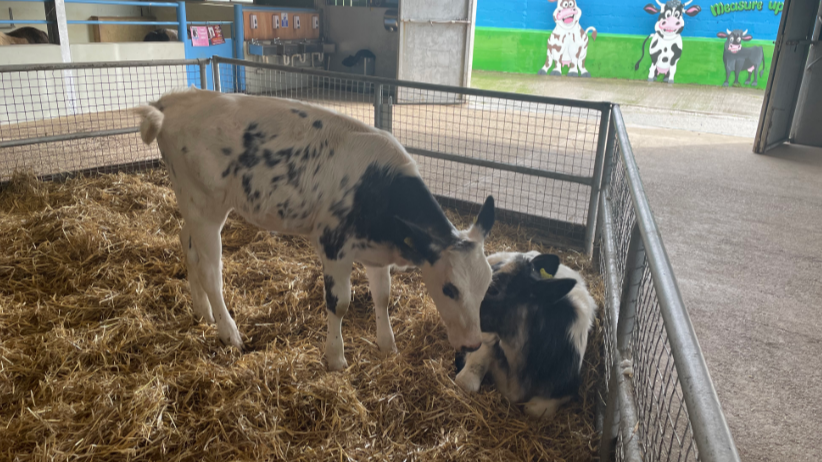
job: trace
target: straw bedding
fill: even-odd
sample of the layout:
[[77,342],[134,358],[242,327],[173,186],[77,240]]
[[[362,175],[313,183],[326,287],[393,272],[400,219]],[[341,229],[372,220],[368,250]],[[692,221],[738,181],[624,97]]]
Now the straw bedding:
[[[274,236],[246,224],[232,214],[223,232],[225,297],[247,345],[244,354],[220,345],[214,326],[194,322],[178,234],[181,219],[163,170],[129,175],[123,174],[71,179],[63,183],[42,183],[18,173],[0,195],[0,459],[18,460],[202,460],[592,460],[598,440],[594,427],[595,399],[601,375],[602,327],[597,320],[583,368],[584,383],[576,400],[562,409],[552,423],[530,420],[486,384],[477,396],[464,393],[454,385],[453,354],[438,315],[416,272],[394,274],[391,313],[399,354],[382,358],[376,345],[374,315],[364,272],[358,266],[352,275],[353,299],[343,327],[349,369],[341,373],[327,373],[322,359],[325,319],[320,266],[308,242],[301,237]],[[486,246],[487,251],[544,249],[528,241],[528,230],[497,224]],[[579,254],[563,253],[563,261],[587,275],[595,298],[602,303],[602,286],[589,263]],[[468,224],[465,218],[450,214],[459,227]]]

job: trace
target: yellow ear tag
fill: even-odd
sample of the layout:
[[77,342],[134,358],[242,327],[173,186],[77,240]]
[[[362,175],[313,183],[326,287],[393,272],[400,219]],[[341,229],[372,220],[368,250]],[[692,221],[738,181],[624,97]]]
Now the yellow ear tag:
[[542,279],[552,279],[553,277],[552,275],[547,272],[543,267],[541,270],[540,268],[540,275]]
[[410,247],[413,248],[413,240],[409,237],[408,237],[404,239],[404,243]]

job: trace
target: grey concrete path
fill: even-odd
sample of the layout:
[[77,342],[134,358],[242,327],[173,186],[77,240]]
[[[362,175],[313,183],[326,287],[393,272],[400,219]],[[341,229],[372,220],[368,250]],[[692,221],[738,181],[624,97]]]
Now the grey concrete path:
[[786,146],[764,156],[752,154],[753,139],[764,92],[758,90],[592,79],[557,79],[494,73],[475,73],[473,86],[572,98],[615,101],[621,105],[649,199],[740,455],[744,461],[822,461],[822,332],[822,149]]
[[690,131],[748,137],[754,137],[764,94],[761,90],[746,88],[729,88],[695,85],[668,84],[626,80],[558,77],[475,71],[472,75],[472,87],[575,99],[613,102],[621,105],[624,116],[632,125],[647,126]]
[[752,139],[677,131],[629,127],[629,134],[647,192],[723,408],[743,461],[822,461],[822,318],[820,314],[822,258],[822,150],[788,146],[764,157],[751,153]]

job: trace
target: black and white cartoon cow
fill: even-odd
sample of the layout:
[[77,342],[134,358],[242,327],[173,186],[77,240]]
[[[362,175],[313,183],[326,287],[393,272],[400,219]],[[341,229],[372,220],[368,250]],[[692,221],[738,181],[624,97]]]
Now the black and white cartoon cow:
[[[735,73],[735,79],[733,85],[739,84],[739,73],[744,70],[748,71],[748,77],[744,84],[756,87],[758,83],[757,76],[757,67],[759,67],[759,77],[762,77],[765,65],[764,60],[764,51],[762,46],[742,48],[742,41],[750,41],[753,37],[747,34],[747,31],[735,30],[731,31],[726,29],[726,32],[718,32],[717,37],[726,39],[724,47],[723,59],[726,72],[726,78],[723,84],[723,88],[729,86],[729,77],[732,72]],[[750,82],[753,75],[753,83]]]
[[141,137],[146,144],[156,139],[170,176],[184,225],[179,236],[186,259],[194,313],[208,322],[216,322],[220,340],[241,350],[243,342],[223,298],[221,231],[230,211],[234,210],[248,222],[270,231],[309,236],[322,264],[328,326],[325,354],[330,371],[346,368],[341,327],[352,298],[350,278],[354,260],[364,265],[376,311],[378,347],[386,354],[397,350],[388,315],[391,265],[419,267],[425,284],[445,324],[448,337],[454,349],[470,351],[481,347],[480,305],[493,276],[482,247],[494,221],[494,200],[488,196],[472,228],[456,230],[422,180],[415,161],[391,134],[322,107],[292,100],[189,89],[167,94],[154,103],[134,109],[141,117]]
[[694,0],[690,0],[683,4],[678,0],[669,0],[664,4],[656,0],[661,9],[650,3],[643,8],[648,14],[659,14],[658,19],[655,25],[655,31],[646,38],[642,46],[642,54],[634,69],[639,70],[639,66],[644,56],[647,40],[653,37],[649,51],[652,61],[649,72],[648,81],[654,81],[658,75],[664,75],[663,82],[673,83],[678,63],[682,53],[682,42],[681,33],[685,26],[683,14],[694,17],[702,10],[699,6],[692,6],[686,9],[684,8]]
[[547,43],[547,55],[545,65],[538,71],[538,75],[546,75],[554,63],[556,64],[550,75],[560,76],[562,67],[569,66],[568,76],[591,77],[585,66],[585,61],[587,56],[588,38],[588,33],[592,31],[592,38],[596,41],[597,31],[593,26],[583,30],[579,23],[580,18],[582,13],[575,0],[547,0],[551,2],[557,2],[557,6],[553,14],[556,25]]

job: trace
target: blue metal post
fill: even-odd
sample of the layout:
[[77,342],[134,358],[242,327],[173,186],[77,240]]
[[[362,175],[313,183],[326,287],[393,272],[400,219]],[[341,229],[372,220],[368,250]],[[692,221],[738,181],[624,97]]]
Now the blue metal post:
[[182,42],[187,44],[187,32],[186,11],[185,2],[179,1],[177,4],[177,10],[178,32],[178,39]]
[[[241,4],[234,4],[234,23],[232,27],[234,32],[234,59],[244,59],[244,25],[243,8]],[[244,73],[244,69],[239,66],[235,66],[236,71],[234,80],[235,92],[242,92],[245,86]]]

